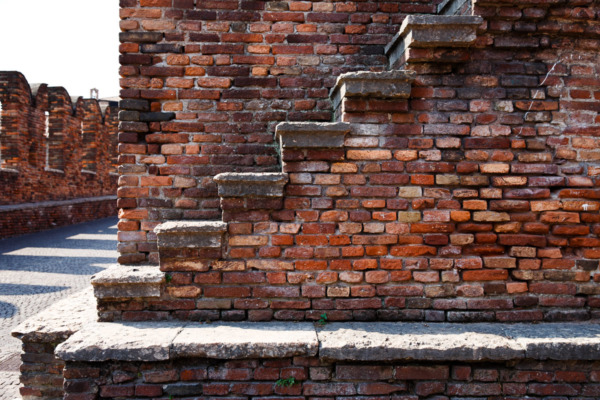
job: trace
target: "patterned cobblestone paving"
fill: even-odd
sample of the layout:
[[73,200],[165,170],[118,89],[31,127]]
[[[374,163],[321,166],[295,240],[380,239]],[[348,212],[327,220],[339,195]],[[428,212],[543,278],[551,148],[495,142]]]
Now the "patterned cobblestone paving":
[[24,320],[42,311],[60,299],[84,288],[89,284],[90,276],[116,262],[116,218],[110,218],[18,237],[0,240],[0,342],[0,400],[12,400],[18,397],[18,371],[20,347],[20,341],[10,336],[11,330]]

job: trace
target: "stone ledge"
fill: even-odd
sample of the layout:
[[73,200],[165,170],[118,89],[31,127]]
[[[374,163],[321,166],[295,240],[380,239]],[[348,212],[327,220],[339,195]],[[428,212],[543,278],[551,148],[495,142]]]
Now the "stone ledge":
[[483,19],[479,16],[428,15],[409,15],[404,20],[399,31],[385,49],[385,53],[388,57],[390,67],[394,67],[403,56],[408,48],[422,48],[445,47],[453,48],[460,47],[467,47],[474,43],[477,37],[476,31],[478,26],[483,23]]
[[320,357],[333,360],[364,361],[384,361],[407,360],[430,361],[501,361],[523,359],[546,360],[596,360],[600,358],[600,325],[596,324],[573,323],[539,324],[515,324],[483,323],[479,324],[423,323],[336,323],[328,325],[318,332],[320,344]]
[[109,360],[130,361],[160,361],[180,358],[197,357],[220,359],[268,358],[275,358],[295,356],[313,356],[317,354],[318,348],[317,335],[311,323],[222,323],[201,325],[197,323],[181,324],[166,322],[153,322],[149,323],[94,323],[87,326],[58,347],[55,354],[64,361],[105,361]]
[[568,324],[510,324],[388,323],[333,323],[317,330],[311,323],[222,323],[208,324],[159,322],[139,323],[91,323],[57,348],[56,355],[66,361],[156,361],[195,357],[218,359],[274,358],[303,355],[320,357],[325,360],[340,361],[398,361],[402,360],[423,361],[505,361],[526,359],[539,360],[597,360],[600,356],[600,325],[584,323]]
[[288,180],[288,175],[285,173],[222,173],[215,176],[213,179],[218,185],[218,196],[223,197],[283,197],[283,189]]
[[276,130],[276,136],[280,141],[281,148],[343,148],[345,135],[351,131],[351,124],[341,122],[335,123],[301,122],[285,122],[277,125]]
[[222,236],[227,230],[227,224],[221,221],[170,221],[161,224],[155,227],[154,231],[157,235],[159,248],[207,248],[220,248],[222,244]]
[[162,284],[165,282],[165,274],[159,270],[159,267],[153,266],[118,266],[107,269],[93,276],[91,282],[97,299],[119,298],[160,297]]
[[161,224],[155,227],[154,232],[158,234],[168,233],[175,234],[202,233],[224,233],[227,229],[227,224],[220,221],[170,221]]
[[340,75],[330,93],[334,110],[338,109],[342,101],[346,97],[367,97],[391,99],[406,99],[410,97],[412,83],[415,78],[415,73],[411,71],[397,70],[392,71],[380,72],[373,72],[365,71],[345,73]]
[[17,338],[24,342],[30,342],[53,343],[64,341],[84,326],[94,322],[97,318],[95,298],[91,287],[90,287],[57,302],[40,313],[28,319],[12,330],[11,335]]

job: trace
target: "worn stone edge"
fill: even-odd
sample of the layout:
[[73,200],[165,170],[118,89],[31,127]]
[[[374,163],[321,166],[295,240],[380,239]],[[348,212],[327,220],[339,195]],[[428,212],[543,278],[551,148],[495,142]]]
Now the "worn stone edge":
[[154,229],[155,234],[178,234],[201,233],[223,233],[227,231],[227,223],[220,221],[169,221],[158,225]]
[[352,124],[345,122],[283,122],[276,125],[275,136],[279,137],[283,134],[296,133],[300,133],[304,134],[309,133],[320,134],[345,134],[350,132],[352,128]]
[[[404,338],[422,339],[429,335],[418,331],[406,332],[408,327],[425,327],[432,332],[433,338],[418,347],[411,344],[404,347],[385,347],[373,345],[369,339],[363,343],[353,344],[347,340],[348,336],[333,338],[327,338],[328,333],[335,330],[348,329],[348,324],[334,323],[319,331],[320,357],[327,360],[342,361],[391,361],[402,360],[425,361],[505,361],[523,359],[546,360],[596,360],[600,358],[600,324],[590,323],[574,323],[513,324],[481,323],[475,324],[441,323],[422,324],[418,323],[402,324]],[[469,337],[468,346],[454,346],[445,348],[427,345],[442,341],[444,335],[453,332],[474,335]],[[354,326],[362,326],[356,332],[375,334],[378,328],[392,327],[394,323],[370,323],[374,328],[368,329],[369,323],[350,323]],[[446,327],[446,333],[435,334],[436,325]],[[558,333],[555,335],[539,335],[546,330]],[[391,344],[394,335],[386,337],[386,343]],[[501,339],[506,344],[499,346],[496,339]],[[465,332],[473,327],[478,327],[477,331]],[[486,342],[486,336],[489,344],[481,345]]]
[[[313,350],[313,346],[296,346],[291,351],[295,356],[306,350],[306,355],[317,355],[323,359],[337,361],[397,361],[402,360],[425,361],[504,361],[523,359],[548,360],[596,360],[600,351],[600,325],[587,323],[569,324],[552,323],[531,325],[527,324],[445,324],[446,332],[452,332],[454,328],[459,333],[478,336],[469,336],[468,346],[464,347],[464,340],[455,343],[451,341],[449,346],[441,346],[444,334],[432,333],[431,346],[414,349],[412,344],[407,342],[404,348],[369,345],[369,340],[345,346],[336,343],[340,338],[326,338],[327,334],[340,329],[346,329],[351,326],[356,334],[365,337],[376,332],[382,326],[402,328],[404,338],[411,336],[410,326],[419,327],[427,326],[434,333],[436,324],[360,323],[334,323],[318,329],[313,327],[318,346],[318,354]],[[168,349],[167,353],[161,352],[160,356],[144,353],[142,347],[123,350],[113,349],[110,343],[104,343],[105,348],[94,346],[79,348],[70,345],[68,340],[57,349],[57,354],[63,359],[69,361],[86,361],[85,355],[97,350],[109,360],[124,360],[149,361],[174,359],[187,357],[220,358],[235,353],[237,359],[282,357],[281,352],[274,352],[264,346],[252,349],[252,344],[230,344],[230,348],[218,355],[210,352],[198,353],[198,349],[173,348],[177,338],[186,327],[195,326],[190,323],[183,323],[166,329],[178,330],[168,335],[163,344],[153,344],[155,348]],[[138,326],[144,329],[155,326],[160,327],[165,323],[128,323],[127,326]],[[555,336],[549,335],[539,335],[539,332],[555,332],[563,332]],[[148,354],[147,358],[134,358],[131,354]],[[391,333],[385,344],[391,343],[395,339]],[[502,346],[493,340],[499,336],[502,340]],[[420,330],[416,329],[411,335],[419,335]],[[134,342],[135,338],[128,337],[125,341]],[[265,326],[273,323],[254,323]],[[471,331],[471,326],[479,329]],[[487,336],[489,344],[484,340]],[[83,329],[78,335],[84,334]]]
[[91,282],[93,286],[100,285],[125,284],[135,285],[136,284],[150,284],[154,283],[158,284],[164,282],[164,273],[160,271],[159,267],[154,265],[117,265],[112,268],[109,268],[96,274],[91,277]]
[[11,335],[23,341],[38,342],[42,342],[46,343],[64,341],[87,324],[93,322],[97,319],[96,306],[96,300],[94,296],[92,286],[87,288],[61,300],[32,317],[24,321],[12,330]]
[[219,184],[245,183],[262,184],[268,185],[285,184],[288,180],[288,174],[286,173],[271,172],[259,173],[237,173],[232,172],[228,173],[221,173],[213,177],[213,180]]
[[[397,46],[401,46],[405,38],[413,27],[418,26],[428,26],[433,22],[438,27],[444,27],[456,25],[463,25],[477,27],[483,23],[483,18],[479,16],[465,16],[443,15],[408,15],[403,21],[399,30],[385,47],[384,50],[384,54],[388,57],[390,68],[397,59],[393,63],[391,57],[395,51]],[[400,55],[404,53],[405,49],[401,49],[398,53]]]

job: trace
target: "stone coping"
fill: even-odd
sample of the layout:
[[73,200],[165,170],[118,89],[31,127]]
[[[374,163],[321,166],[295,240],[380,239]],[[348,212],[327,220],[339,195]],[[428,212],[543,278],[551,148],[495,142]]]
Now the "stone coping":
[[116,201],[118,196],[111,195],[109,196],[104,196],[84,198],[80,198],[67,200],[55,201],[51,201],[31,203],[25,203],[13,205],[4,205],[0,206],[0,212],[9,212],[26,209],[32,209],[53,207],[66,206],[91,202],[100,202],[113,200]]
[[284,122],[277,125],[275,135],[280,140],[281,148],[339,148],[344,146],[345,135],[351,131],[351,124],[343,122],[326,123],[312,122]]
[[596,360],[600,358],[600,325],[588,323],[503,324],[499,323],[460,324],[446,323],[331,323],[321,327],[309,323],[279,322],[256,323],[252,322],[213,323],[209,324],[179,322],[134,322],[128,323],[91,323],[57,348],[57,356],[66,361],[159,361],[190,357],[221,359],[274,358],[294,356],[318,356],[325,360],[340,361],[381,361],[386,362],[407,360],[418,361],[504,361],[524,359],[545,360]]
[[91,287],[90,287],[57,302],[43,311],[25,321],[12,330],[11,335],[23,341],[51,343],[60,342],[65,340],[84,326],[94,322],[97,318],[96,305],[96,301]]
[[200,233],[223,233],[227,231],[227,223],[220,221],[190,221],[187,220],[183,221],[171,221],[160,224],[154,228],[154,232],[158,234],[168,233],[175,234]]

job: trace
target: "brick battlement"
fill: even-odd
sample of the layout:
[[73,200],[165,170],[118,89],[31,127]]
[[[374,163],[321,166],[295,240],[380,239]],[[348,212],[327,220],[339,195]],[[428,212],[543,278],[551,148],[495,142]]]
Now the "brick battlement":
[[117,104],[90,99],[72,98],[63,87],[50,87],[45,84],[31,86],[20,72],[0,72],[0,102],[2,107],[0,125],[0,184],[3,188],[0,194],[0,205],[76,199],[86,197],[113,195],[116,191],[117,179],[116,173],[117,117]]

